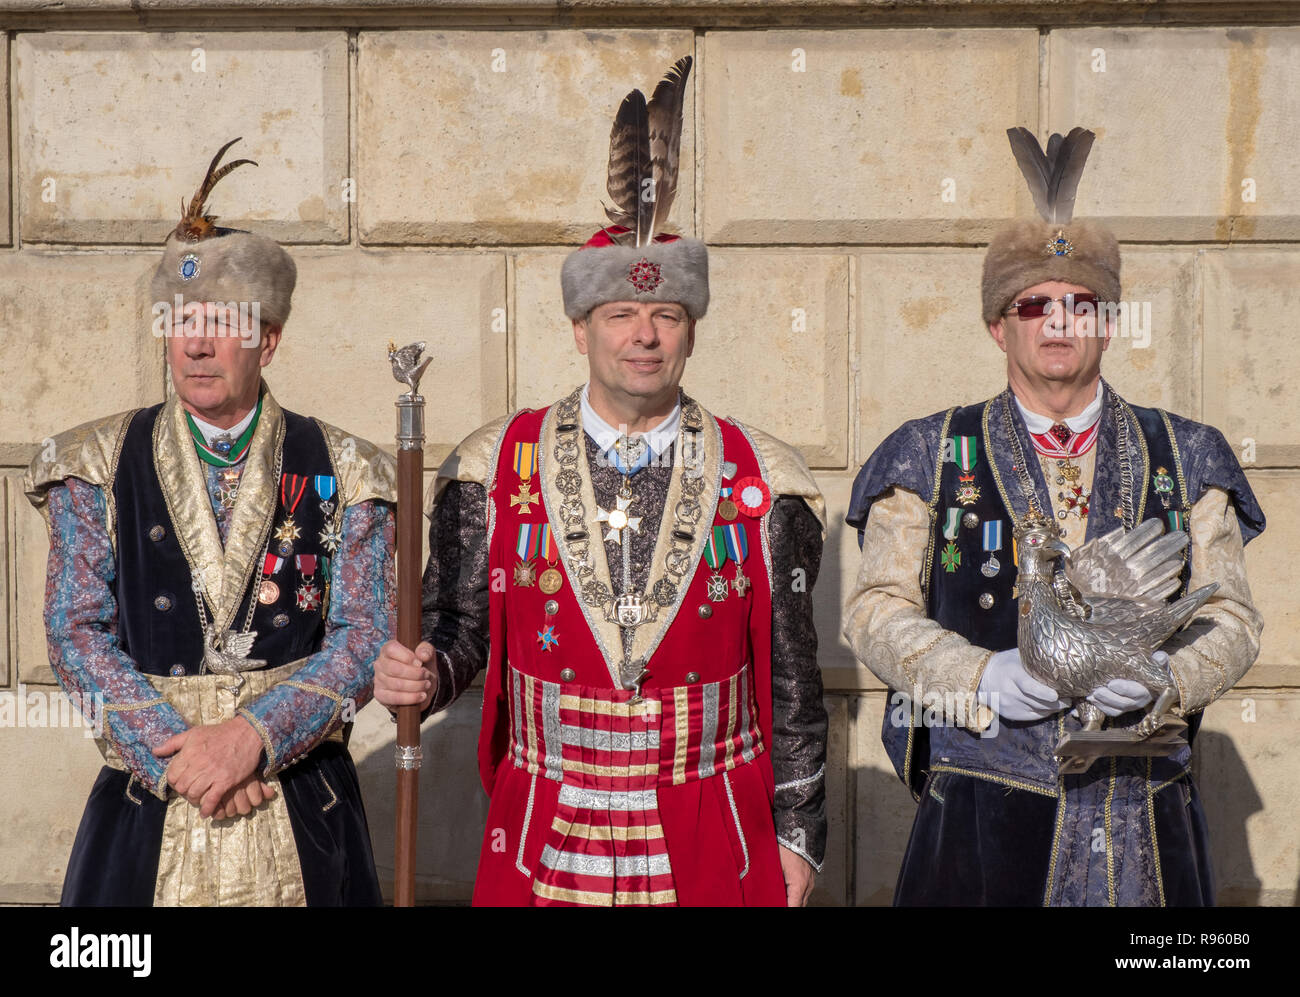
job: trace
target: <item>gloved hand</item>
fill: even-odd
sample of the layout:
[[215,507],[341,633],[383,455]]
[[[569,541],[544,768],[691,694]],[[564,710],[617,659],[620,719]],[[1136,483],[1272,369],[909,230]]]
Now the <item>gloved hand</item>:
[[1021,721],[1037,720],[1050,716],[1069,705],[1068,701],[1061,699],[1056,691],[1030,676],[1023,667],[1019,650],[1015,648],[993,654],[987,663],[977,691],[977,702],[992,707],[1004,720]]
[[[1086,698],[1107,716],[1114,717],[1145,706],[1153,700],[1153,694],[1138,682],[1121,679],[1112,679],[1103,686],[1098,687]],[[1165,652],[1157,650],[1151,654],[1157,664],[1167,669],[1169,658]]]
[[1152,693],[1139,683],[1123,679],[1112,679],[1104,685],[1098,687],[1087,697],[1088,701],[1096,706],[1108,717],[1115,717],[1127,712],[1143,707],[1152,701],[1153,697]]

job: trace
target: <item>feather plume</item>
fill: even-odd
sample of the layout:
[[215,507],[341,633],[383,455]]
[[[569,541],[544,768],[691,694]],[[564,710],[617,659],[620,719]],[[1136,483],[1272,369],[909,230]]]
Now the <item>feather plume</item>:
[[652,176],[647,105],[641,90],[632,90],[622,102],[611,130],[607,189],[614,206],[606,206],[606,214],[613,223],[629,229],[639,246],[643,222],[648,229],[653,205],[642,198],[642,181]]
[[677,191],[684,94],[693,59],[689,56],[681,59],[671,68],[656,88],[648,105],[642,91],[632,90],[621,104],[611,131],[607,191],[614,202],[604,209],[610,221],[629,230],[626,240],[637,246],[649,245],[666,221]]
[[1095,136],[1092,131],[1079,127],[1072,129],[1068,135],[1051,134],[1045,153],[1033,133],[1022,127],[1008,129],[1007,133],[1015,157],[1032,195],[1037,209],[1044,220],[1054,224],[1068,224],[1072,219],[1077,188]]
[[648,106],[652,166],[654,171],[653,184],[654,208],[648,241],[661,230],[666,222],[677,191],[681,135],[683,123],[682,116],[686,85],[692,65],[692,58],[688,56],[679,60],[657,86]]
[[212,236],[217,216],[206,213],[206,202],[217,183],[236,168],[245,164],[258,165],[255,161],[244,159],[235,160],[218,168],[218,164],[229,148],[242,139],[237,138],[225,144],[212,158],[204,179],[187,208],[182,199],[182,217],[174,232],[182,240],[193,242]]

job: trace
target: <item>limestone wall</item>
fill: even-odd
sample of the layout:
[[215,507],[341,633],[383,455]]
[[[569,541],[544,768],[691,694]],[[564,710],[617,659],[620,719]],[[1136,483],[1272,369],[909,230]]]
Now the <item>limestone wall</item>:
[[[1078,214],[1105,219],[1124,242],[1124,298],[1151,303],[1150,327],[1112,344],[1102,371],[1126,397],[1217,424],[1242,456],[1271,524],[1247,553],[1254,593],[1267,622],[1260,659],[1243,683],[1208,710],[1196,763],[1214,839],[1221,903],[1292,905],[1300,898],[1296,761],[1300,754],[1300,613],[1292,585],[1300,538],[1291,508],[1300,485],[1297,334],[1300,277],[1300,9],[1290,3],[950,2],[458,2],[434,7],[386,0],[199,3],[195,0],[0,0],[0,358],[0,691],[51,689],[41,618],[47,538],[20,489],[21,470],[51,432],[163,397],[161,346],[149,333],[147,283],[161,241],[218,145],[239,134],[236,153],[261,163],[227,178],[212,201],[222,220],[289,242],[301,275],[293,316],[268,379],[281,402],[391,446],[395,389],[383,351],[387,340],[426,339],[439,364],[427,379],[430,468],[474,426],[518,406],[544,404],[585,377],[562,310],[558,274],[563,255],[600,223],[609,120],[631,86],[650,87],[677,56],[694,54],[676,222],[711,244],[713,297],[684,386],[708,405],[786,438],[805,453],[827,495],[833,524],[816,598],[830,721],[830,853],[817,898],[827,904],[887,903],[914,808],[878,745],[884,693],[839,637],[840,607],[859,555],[842,521],[854,470],[899,421],[991,395],[1005,382],[1001,356],[979,325],[978,278],[983,246],[1001,218],[1032,211],[1003,134],[1014,123],[1043,133],[1085,123],[1099,134],[1079,195]],[[0,728],[0,903],[52,903],[99,755],[79,729]],[[425,729],[419,894],[424,901],[467,901],[486,808],[473,763],[479,705],[475,691]],[[392,727],[380,708],[363,711],[353,742],[383,874],[392,869]]]

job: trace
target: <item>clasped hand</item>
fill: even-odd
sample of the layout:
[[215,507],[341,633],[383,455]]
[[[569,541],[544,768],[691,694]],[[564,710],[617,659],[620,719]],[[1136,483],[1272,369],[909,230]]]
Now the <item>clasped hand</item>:
[[219,819],[248,815],[254,808],[275,795],[275,790],[257,772],[262,753],[262,741],[251,725],[241,716],[219,724],[196,726],[173,736],[152,751],[155,756],[170,759],[166,772],[167,781],[172,789],[200,808],[201,816]]

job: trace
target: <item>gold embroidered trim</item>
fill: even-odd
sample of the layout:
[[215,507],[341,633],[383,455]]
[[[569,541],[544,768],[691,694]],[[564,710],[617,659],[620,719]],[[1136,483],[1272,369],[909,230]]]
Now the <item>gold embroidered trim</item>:
[[915,688],[918,684],[916,679],[909,669],[909,665],[930,652],[944,639],[952,635],[952,632],[944,630],[939,633],[929,644],[902,659],[900,666],[906,676]]
[[295,688],[321,695],[331,700],[337,704],[341,705],[343,700],[340,694],[333,690],[311,683],[304,682],[296,680],[285,680],[282,684],[286,686]]
[[267,762],[264,772],[270,774],[276,771],[276,754],[269,733],[259,718],[244,708],[239,708],[236,713],[252,725],[262,739],[267,757]]
[[[1155,878],[1160,907],[1167,906],[1163,882],[1163,875],[1160,857],[1154,810],[1154,792],[1148,790],[1147,809],[1155,866]],[[1149,755],[1146,760],[1145,782],[1149,788],[1151,780],[1152,759]]]
[[1013,788],[1032,792],[1052,798],[1058,798],[1058,793],[1034,784],[993,773],[970,769],[949,764],[932,765],[930,769],[931,773],[944,772],[962,775],[996,783]]
[[127,430],[131,422],[140,409],[133,409],[122,419],[115,443],[108,471],[108,483],[101,489],[106,504],[106,527],[110,541],[110,545],[115,559],[117,558],[117,536],[115,527],[116,511],[115,489],[113,487]]
[[323,771],[318,769],[316,773],[325,789],[329,793],[330,799],[321,809],[321,813],[328,813],[338,802],[338,797],[326,778]]
[[151,700],[126,704],[107,704],[103,707],[104,713],[121,712],[129,712],[141,709],[149,708],[161,705],[165,705],[166,700],[162,697]]
[[[1020,529],[1021,524],[1014,505],[1010,500],[996,461],[992,455],[989,440],[989,419],[994,398],[985,403],[981,419],[985,454],[993,477],[1004,506],[1012,522],[1013,532]],[[1034,501],[1036,496],[1024,496],[1027,501]],[[1004,401],[1006,405],[1010,406],[1010,401]],[[1014,431],[1014,420],[1012,424]]]
[[[1057,788],[1057,797],[1058,801],[1049,866],[1049,874],[1043,900],[1043,907],[1049,907],[1054,892],[1055,876],[1059,855],[1059,849],[1064,817],[1065,797],[1064,781],[1062,777],[1058,777]],[[1058,742],[1064,731],[1064,713],[1058,716]]]
[[[928,599],[932,559],[936,542],[935,531],[938,515],[937,510],[940,499],[940,493],[943,465],[944,442],[948,435],[951,421],[957,407],[953,407],[948,410],[941,426],[938,451],[933,481],[932,494],[927,509],[930,520],[930,529],[922,566],[921,589],[923,598],[928,604]],[[986,441],[985,449],[986,457],[988,452]]]
[[1150,795],[1154,796],[1164,789],[1181,781],[1189,775],[1189,771],[1185,769],[1184,770],[1167,780],[1159,784],[1150,790]]
[[937,792],[934,784],[935,780],[932,780],[928,790],[930,796],[941,804],[945,802],[944,797]]
[[1121,399],[1117,399],[1126,419],[1131,423],[1132,435],[1136,437],[1142,457],[1143,470],[1140,480],[1140,487],[1136,489],[1140,496],[1134,521],[1135,525],[1143,522],[1149,485],[1150,471],[1150,456],[1145,436],[1141,424],[1127,403]]
[[[1217,700],[1227,681],[1226,669],[1224,665],[1197,648],[1193,642],[1183,646],[1214,667],[1219,674],[1219,680],[1210,696],[1210,701]],[[1180,706],[1183,706],[1182,699],[1183,689],[1175,672],[1174,677],[1179,687],[1180,697]]]
[[137,777],[134,773],[130,773],[124,792],[125,798],[137,806],[141,806],[143,801],[132,794],[131,789],[134,783],[138,781]]
[[1104,804],[1104,827],[1108,898],[1108,906],[1116,906],[1113,847],[1111,824],[1112,816],[1112,803],[1116,785],[1117,759],[1114,755],[1110,759],[1110,771],[1106,798]]
[[686,782],[685,768],[689,743],[689,693],[687,687],[679,686],[673,690],[674,698],[675,749],[673,771],[673,785],[680,785]]
[[[1178,485],[1180,500],[1180,507],[1185,516],[1190,517],[1191,506],[1188,495],[1183,469],[1183,463],[1179,446],[1168,413],[1162,409],[1157,409],[1164,424],[1173,455],[1175,472]],[[1191,554],[1190,543],[1183,551],[1184,565],[1189,562]],[[1186,595],[1190,574],[1189,570],[1187,581],[1183,585],[1179,593],[1179,597]]]
[[260,556],[265,550],[277,507],[284,438],[286,429],[282,410],[263,383],[262,408],[236,498],[227,544],[223,550],[209,498],[205,473],[195,451],[178,395],[171,397],[163,407],[153,429],[153,456],[163,495],[178,542],[213,616],[212,626],[218,635],[230,629],[248,590],[253,573],[261,567]]

